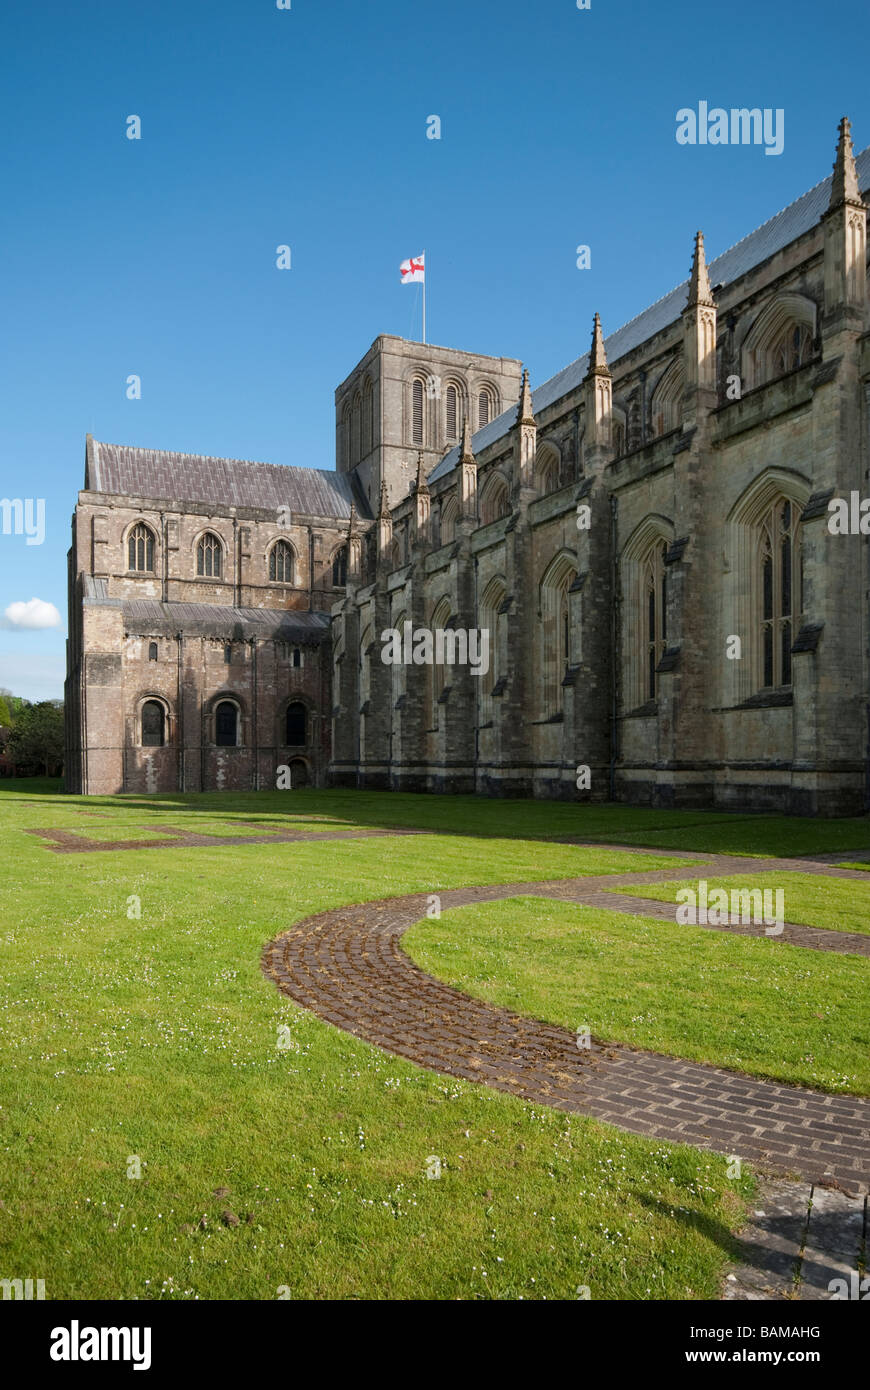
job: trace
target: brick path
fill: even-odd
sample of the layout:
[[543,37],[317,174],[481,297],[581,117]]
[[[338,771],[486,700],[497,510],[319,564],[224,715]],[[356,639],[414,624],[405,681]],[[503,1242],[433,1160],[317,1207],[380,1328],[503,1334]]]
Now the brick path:
[[[76,853],[188,847],[213,848],[254,844],[291,843],[309,841],[355,839],[383,836],[403,836],[431,833],[410,829],[396,829],[368,828],[344,830],[304,831],[277,828],[266,833],[251,835],[210,835],[193,832],[180,827],[161,825],[159,829],[163,838],[108,840],[94,839],[79,832],[58,828],[30,828],[25,832],[46,840],[49,849],[56,853]],[[241,825],[249,823],[240,820]]]
[[[575,1033],[475,999],[423,973],[400,948],[401,934],[425,915],[427,896],[411,895],[321,913],[302,922],[265,946],[262,967],[284,993],[323,1019],[379,1047],[429,1069],[478,1082],[532,1101],[595,1117],[632,1132],[736,1155],[765,1167],[857,1194],[867,1191],[870,1178],[870,1100],[759,1080],[717,1067],[594,1040],[590,1049],[578,1049]],[[742,859],[732,856],[699,855],[705,864],[646,872],[440,891],[441,909],[522,895],[541,895],[619,911],[621,907],[673,921],[674,906],[605,892],[603,886],[799,870],[823,875],[864,878],[861,871],[841,871],[816,861]],[[794,926],[769,941],[870,956],[870,937]],[[763,935],[764,928],[726,927],[713,929]]]

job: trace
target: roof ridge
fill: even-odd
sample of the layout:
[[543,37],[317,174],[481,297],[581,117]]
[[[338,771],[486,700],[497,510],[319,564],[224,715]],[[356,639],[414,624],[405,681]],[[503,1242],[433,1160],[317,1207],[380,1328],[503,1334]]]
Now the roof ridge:
[[[708,271],[712,270],[717,263],[731,252],[765,228],[832,179],[833,175],[829,174],[803,192],[729,246],[708,263]],[[651,310],[675,293],[684,285],[688,285],[691,277],[687,277],[655,300],[647,304],[643,309],[611,331],[605,337],[605,348],[611,339],[647,314]],[[574,359],[549,377],[535,389],[540,391],[565,371],[588,358],[588,352]],[[870,144],[855,154],[856,164],[859,159],[870,151]]]
[[331,473],[342,476],[335,467],[322,469],[293,464],[274,463],[268,460],[242,459],[224,455],[204,455],[185,451],[116,443],[94,439],[93,443],[97,449],[104,448],[131,450],[141,453],[171,455],[181,458],[193,459],[205,462],[222,462],[246,466],[284,468],[302,472]]

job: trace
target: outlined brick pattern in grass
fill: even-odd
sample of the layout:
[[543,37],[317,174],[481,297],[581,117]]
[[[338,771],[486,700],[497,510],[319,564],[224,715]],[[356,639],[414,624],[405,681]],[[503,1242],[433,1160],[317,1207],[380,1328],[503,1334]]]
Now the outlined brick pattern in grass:
[[[870,1175],[870,1101],[855,1096],[834,1096],[789,1085],[763,1081],[717,1067],[593,1040],[590,1048],[578,1049],[575,1033],[472,998],[422,972],[400,947],[401,934],[426,914],[426,896],[410,895],[326,912],[303,921],[265,947],[262,967],[282,991],[323,1019],[379,1047],[435,1071],[480,1082],[530,1101],[596,1117],[632,1132],[736,1155],[768,1168],[855,1193],[867,1192]],[[525,895],[541,895],[619,908],[619,899],[601,892],[601,877],[441,891],[441,909]],[[790,943],[812,950],[846,950],[868,955],[867,937],[843,940],[844,934],[800,928],[809,935]],[[697,876],[697,866],[676,875],[671,871],[607,876],[607,884]],[[729,860],[729,870],[773,871],[794,861]],[[637,909],[656,916],[663,905],[638,899]]]

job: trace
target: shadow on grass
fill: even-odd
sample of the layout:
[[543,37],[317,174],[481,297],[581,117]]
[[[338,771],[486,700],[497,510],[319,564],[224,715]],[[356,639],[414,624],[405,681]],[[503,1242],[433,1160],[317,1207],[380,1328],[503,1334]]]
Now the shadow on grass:
[[870,817],[829,820],[715,810],[668,810],[609,803],[582,804],[568,800],[498,799],[483,796],[309,788],[281,791],[127,794],[81,797],[63,794],[56,779],[0,779],[0,806],[8,796],[26,796],[28,805],[41,804],[48,810],[55,808],[155,815],[197,813],[228,824],[245,817],[281,825],[291,818],[329,815],[364,828],[415,829],[485,838],[588,842],[663,850],[716,852],[740,855],[794,857],[816,853],[870,849]]

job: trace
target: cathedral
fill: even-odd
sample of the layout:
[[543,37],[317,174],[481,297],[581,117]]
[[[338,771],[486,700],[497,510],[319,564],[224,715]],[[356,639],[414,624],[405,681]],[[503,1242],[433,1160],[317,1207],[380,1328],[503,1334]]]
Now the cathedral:
[[[533,391],[521,362],[380,336],[337,390],[335,472],[109,445],[88,437],[69,555],[66,789],[80,793],[272,789],[280,785],[342,786],[844,815],[870,809],[870,574],[859,500],[870,494],[870,348],[864,191],[870,186],[870,149],[855,157],[847,119],[840,124],[833,174],[707,265],[701,232],[695,238],[689,279],[607,337],[596,313],[589,352]],[[386,634],[406,628],[440,635],[487,634],[487,663],[387,660]]]

